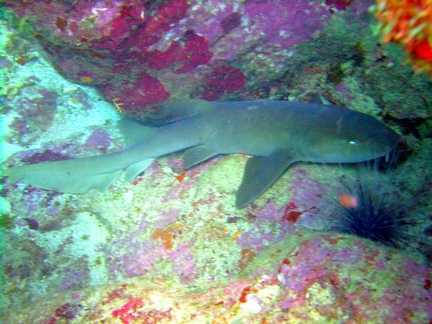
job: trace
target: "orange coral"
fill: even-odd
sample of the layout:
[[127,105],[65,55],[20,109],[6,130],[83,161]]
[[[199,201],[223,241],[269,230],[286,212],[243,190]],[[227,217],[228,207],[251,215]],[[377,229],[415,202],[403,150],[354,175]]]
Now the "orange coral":
[[432,0],[376,0],[376,5],[371,8],[379,22],[378,28],[383,38],[384,43],[390,41],[401,44],[404,46],[412,61],[416,72],[426,71],[432,74]]
[[241,250],[241,257],[239,261],[238,265],[241,270],[243,270],[247,267],[250,262],[252,262],[256,255],[256,253],[255,252],[251,250],[246,248],[246,249]]
[[91,83],[94,81],[91,77],[87,76],[83,76],[82,78],[81,76],[81,82],[90,84]]
[[156,229],[152,236],[154,240],[161,239],[166,249],[166,250],[170,250],[173,248],[173,244],[172,239],[173,239],[172,230],[170,229],[156,228]]

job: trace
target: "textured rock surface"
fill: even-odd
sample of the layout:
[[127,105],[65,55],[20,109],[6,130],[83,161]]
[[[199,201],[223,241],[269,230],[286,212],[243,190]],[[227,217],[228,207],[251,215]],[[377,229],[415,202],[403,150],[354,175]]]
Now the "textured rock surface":
[[[21,183],[10,185],[3,179],[1,215],[4,291],[0,305],[4,308],[5,321],[44,323],[128,323],[223,322],[274,323],[279,321],[341,323],[426,323],[432,319],[430,282],[432,275],[425,259],[411,250],[394,250],[346,236],[328,235],[324,196],[332,192],[341,173],[339,166],[296,165],[250,207],[240,210],[234,209],[234,195],[240,183],[246,156],[236,155],[215,158],[190,170],[182,171],[182,153],[161,158],[129,184],[120,179],[106,192],[79,196],[41,190]],[[431,123],[428,108],[432,93],[430,79],[413,74],[397,47],[377,45],[379,40],[370,33],[366,2],[360,1],[188,1],[167,1],[155,4],[132,1],[6,1],[24,20],[2,16],[0,61],[5,88],[1,89],[2,115],[5,127],[3,159],[5,166],[103,154],[124,149],[124,141],[115,124],[121,117],[112,100],[126,113],[152,115],[155,103],[171,98],[201,97],[211,100],[242,100],[263,98],[306,101],[321,93],[331,101],[382,118],[403,135],[404,144],[415,152],[397,169],[388,192],[398,185],[405,197],[419,207],[410,211],[420,230],[430,225]]]
[[[300,239],[294,235],[290,240],[277,244],[251,261],[242,275],[220,281],[210,281],[197,285],[182,286],[178,283],[175,275],[170,278],[142,276],[112,284],[65,294],[57,293],[38,301],[38,307],[21,307],[20,311],[4,320],[40,323],[94,323],[99,322],[126,323],[218,323],[238,321],[250,323],[302,322],[315,323],[380,323],[384,322],[401,323],[428,323],[432,314],[431,269],[414,261],[409,257],[371,246],[362,241],[340,236],[320,236],[313,238],[302,238],[300,243],[293,244]],[[174,267],[187,269],[187,258],[181,258],[174,263]]]
[[[54,1],[45,2],[5,1],[21,17],[29,21],[37,38],[47,52],[57,71],[69,79],[79,83],[93,85],[100,89],[108,102],[119,97],[125,111],[152,111],[151,105],[187,94],[213,100],[237,91],[236,96],[247,90],[246,81],[252,84],[257,81],[252,66],[257,66],[262,71],[268,70],[267,75],[282,72],[285,63],[295,51],[295,46],[315,38],[328,22],[334,10],[343,10],[352,6],[352,22],[366,14],[367,7],[365,3],[347,1],[343,7],[336,1],[317,1],[286,0],[274,2],[248,1],[199,1],[173,0],[155,3],[130,0],[125,1],[76,2]],[[243,69],[242,62],[251,60],[252,65]]]

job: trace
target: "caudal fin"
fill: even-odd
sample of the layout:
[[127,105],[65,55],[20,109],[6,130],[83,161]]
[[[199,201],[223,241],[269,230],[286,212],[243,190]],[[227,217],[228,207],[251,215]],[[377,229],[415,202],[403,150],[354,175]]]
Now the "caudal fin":
[[122,171],[121,169],[105,171],[100,172],[99,161],[98,157],[89,158],[50,162],[39,163],[14,167],[3,170],[2,175],[7,176],[9,181],[13,183],[22,180],[27,183],[40,188],[59,191],[59,192],[80,194],[88,191],[91,189],[96,189],[101,191],[106,190],[119,175]]
[[93,189],[101,191],[107,190],[118,176],[125,170],[125,180],[130,181],[147,168],[154,160],[154,158],[146,158],[137,161],[136,155],[130,154],[134,144],[142,142],[151,137],[154,133],[154,129],[146,127],[131,121],[126,121],[118,125],[126,131],[126,139],[129,145],[133,145],[130,148],[119,152],[86,158],[74,159],[61,161],[47,162],[26,165],[9,168],[2,171],[2,176],[7,176],[10,182],[16,182],[20,180],[32,185],[43,189],[54,190],[65,193],[81,194]]

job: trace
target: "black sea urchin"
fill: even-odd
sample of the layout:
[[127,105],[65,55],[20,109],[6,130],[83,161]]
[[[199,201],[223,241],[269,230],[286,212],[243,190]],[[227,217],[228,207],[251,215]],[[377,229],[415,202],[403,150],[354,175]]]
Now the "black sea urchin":
[[410,200],[405,198],[395,187],[392,183],[376,170],[369,170],[366,168],[357,172],[355,176],[343,176],[340,181],[340,185],[338,185],[328,198],[326,205],[329,209],[331,227],[332,231],[354,235],[389,246],[396,247],[400,247],[406,242],[408,233],[407,227],[410,223],[410,218],[408,214],[410,204],[405,202]]
[[432,238],[424,228],[432,223],[431,208],[431,193],[432,183],[429,176],[425,176],[424,181],[414,193],[400,187],[408,184],[402,180],[401,173],[397,176],[390,170],[384,173],[378,172],[376,165],[370,166],[360,166],[353,175],[349,172],[340,178],[339,184],[329,190],[329,193],[319,208],[321,213],[329,217],[331,231],[353,235],[360,237],[392,247],[417,251],[424,255],[428,261],[432,263]]

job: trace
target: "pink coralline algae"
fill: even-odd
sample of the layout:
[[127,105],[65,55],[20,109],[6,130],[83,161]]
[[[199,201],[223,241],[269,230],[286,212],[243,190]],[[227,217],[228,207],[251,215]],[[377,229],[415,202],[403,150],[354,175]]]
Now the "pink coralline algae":
[[224,33],[227,34],[240,25],[241,21],[241,15],[237,12],[235,12],[222,19],[220,25]]
[[[159,5],[131,0],[133,1],[99,2],[86,2],[66,3],[62,1],[38,2],[11,1],[6,4],[11,7],[22,17],[31,17],[34,22],[35,35],[52,59],[54,67],[63,75],[77,82],[99,86],[107,100],[120,98],[125,110],[135,111],[165,100],[169,97],[169,93],[156,76],[152,75],[152,70],[144,68],[150,45],[154,44],[181,19],[185,16],[189,6],[186,0],[167,1]],[[206,60],[197,60],[194,53],[193,62],[178,68],[181,72],[192,69]],[[185,47],[197,45],[185,40]]]
[[[56,317],[73,318],[83,321],[111,322],[116,320],[122,323],[168,323],[183,322],[206,323],[210,317],[214,323],[230,323],[239,318],[248,323],[279,323],[291,321],[313,323],[343,322],[350,323],[428,323],[432,315],[431,303],[432,293],[430,287],[431,269],[404,256],[398,255],[381,247],[372,247],[355,238],[328,236],[318,236],[303,241],[291,248],[286,248],[286,242],[270,252],[264,251],[263,259],[272,261],[253,265],[237,278],[223,279],[224,284],[216,285],[214,281],[200,284],[200,289],[190,290],[190,283],[196,271],[193,262],[195,257],[189,251],[189,245],[181,245],[175,250],[168,252],[168,257],[174,264],[174,273],[183,277],[185,284],[177,284],[169,278],[158,279],[141,277],[80,291],[79,298],[67,297],[59,303],[57,296],[38,300],[38,309],[21,307],[13,319],[22,321],[24,315],[27,320]],[[379,260],[383,265],[378,269],[373,265]]]
[[188,284],[193,283],[197,275],[194,260],[196,256],[189,252],[190,248],[188,245],[181,245],[175,250],[167,253],[168,259],[173,262],[173,268],[176,273],[179,277],[180,281],[184,284]]
[[57,151],[47,149],[41,152],[35,152],[32,154],[25,156],[23,156],[21,160],[24,164],[37,163],[51,161],[58,161],[70,159],[70,156],[67,155]]
[[[37,90],[39,88],[34,86],[32,87],[27,87],[28,95],[25,97],[19,98],[14,107],[17,114],[10,126],[13,131],[13,133],[5,138],[6,141],[11,143],[18,144],[25,146],[37,139],[52,125],[54,116],[57,108],[57,93],[44,89]],[[29,122],[30,119],[34,122]]]
[[86,141],[85,144],[88,149],[95,150],[105,153],[107,149],[110,145],[110,135],[105,131],[96,128]]
[[[54,0],[50,1],[18,1],[6,0],[5,5],[11,8],[21,17],[30,22],[34,35],[44,48],[57,71],[72,81],[97,87],[108,101],[118,98],[125,112],[145,112],[150,114],[158,108],[158,104],[171,97],[186,96],[212,100],[234,98],[254,86],[254,82],[264,82],[251,67],[234,67],[240,62],[253,60],[259,57],[261,62],[273,62],[258,74],[274,74],[277,66],[283,66],[288,50],[311,39],[328,21],[330,16],[329,9],[340,10],[353,9],[359,15],[367,9],[352,1],[314,1],[292,0],[270,1],[233,1],[220,5],[216,2],[173,0],[158,2],[131,0],[118,1],[76,2]],[[263,63],[255,62],[255,68]]]
[[113,243],[112,249],[109,249],[110,256],[108,262],[110,269],[110,274],[112,279],[116,279],[119,277],[124,277],[128,278],[143,275],[153,270],[153,264],[165,253],[162,249],[158,247],[150,240],[143,242],[137,241],[132,237],[127,237]]
[[68,319],[69,320],[74,319],[79,312],[83,305],[77,304],[66,303],[55,310],[55,316],[62,318]]
[[[334,291],[335,297],[340,293],[348,295],[349,304],[338,304],[342,312],[353,312],[358,320],[364,322],[387,321],[393,321],[397,322],[404,317],[404,322],[410,322],[409,315],[403,314],[403,308],[420,310],[424,312],[422,316],[427,316],[428,309],[427,305],[430,295],[421,290],[421,278],[427,276],[430,269],[407,260],[403,271],[398,274],[392,274],[394,286],[386,290],[385,294],[373,294],[370,289],[371,284],[366,281],[359,281],[360,289],[356,289],[356,284],[351,277],[340,268],[353,267],[360,268],[375,276],[378,271],[391,273],[393,269],[380,266],[380,271],[372,266],[378,261],[383,261],[387,258],[386,253],[375,251],[362,242],[354,242],[353,248],[342,247],[344,239],[336,240],[324,236],[324,240],[318,239],[303,242],[299,247],[292,251],[293,258],[286,259],[279,269],[279,278],[284,284],[284,289],[290,297],[279,305],[290,308],[304,305],[310,297],[306,293],[318,282],[321,287],[326,287],[330,290]],[[403,298],[398,294],[399,284],[394,281],[401,283],[404,279],[410,281],[403,284],[406,289]],[[381,313],[372,305],[377,302],[388,310]],[[375,309],[375,315],[368,313],[367,309]],[[326,306],[320,305],[321,310],[327,312],[331,309],[324,310]],[[389,306],[401,303],[402,308]],[[370,303],[373,299],[376,302]]]
[[163,210],[160,214],[160,219],[154,222],[154,226],[157,228],[162,228],[177,221],[179,215],[179,211],[181,211],[177,208],[171,208],[173,209],[169,209]]
[[24,219],[28,225],[29,228],[33,230],[37,230],[39,228],[39,224],[36,219],[30,218],[24,218]]
[[[250,210],[250,214],[255,217],[253,229],[242,233],[237,239],[238,244],[244,248],[260,250],[263,250],[267,247],[281,241],[284,238],[290,233],[292,233],[289,223],[283,222],[281,208],[271,202],[256,213]],[[278,232],[268,229],[268,225],[273,226],[273,229],[277,228]]]

